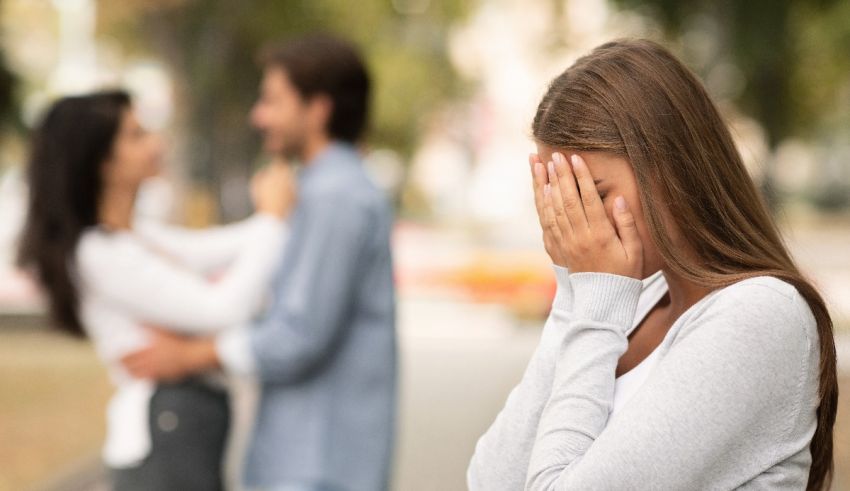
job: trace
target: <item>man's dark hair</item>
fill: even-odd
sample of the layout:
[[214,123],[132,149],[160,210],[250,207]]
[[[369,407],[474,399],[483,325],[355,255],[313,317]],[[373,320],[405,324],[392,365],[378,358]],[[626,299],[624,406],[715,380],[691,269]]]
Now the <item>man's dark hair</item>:
[[351,43],[328,34],[313,34],[288,40],[282,43],[273,45],[262,52],[261,61],[266,68],[282,68],[293,85],[305,100],[317,95],[325,95],[332,101],[332,109],[327,129],[332,138],[354,143],[362,136],[366,129],[369,109],[370,89],[370,79],[366,68],[357,49]]

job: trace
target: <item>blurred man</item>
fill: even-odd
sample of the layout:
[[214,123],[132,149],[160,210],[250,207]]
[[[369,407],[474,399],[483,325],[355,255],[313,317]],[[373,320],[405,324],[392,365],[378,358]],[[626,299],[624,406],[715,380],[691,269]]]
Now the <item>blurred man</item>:
[[263,133],[265,149],[278,158],[302,162],[298,203],[290,223],[290,237],[272,287],[272,299],[266,314],[253,325],[233,328],[213,339],[187,339],[155,332],[149,348],[125,358],[125,365],[135,376],[170,380],[219,367],[236,374],[255,374],[261,384],[261,395],[252,439],[247,454],[243,480],[249,489],[281,491],[371,491],[387,489],[392,449],[395,404],[396,348],[394,321],[394,294],[390,250],[391,212],[385,199],[368,178],[355,146],[365,131],[370,97],[370,80],[363,62],[351,45],[326,35],[297,39],[266,53],[260,96],[251,113],[252,123]]

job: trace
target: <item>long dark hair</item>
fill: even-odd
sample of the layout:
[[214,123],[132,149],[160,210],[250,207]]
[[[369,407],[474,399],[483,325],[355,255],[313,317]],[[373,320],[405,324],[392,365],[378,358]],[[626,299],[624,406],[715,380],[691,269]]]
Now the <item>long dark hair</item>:
[[[812,461],[806,490],[828,489],[833,467],[833,428],[837,407],[836,357],[831,317],[821,296],[795,265],[766,206],[745,169],[726,125],[701,83],[679,60],[659,44],[645,40],[623,40],[603,44],[581,59],[554,80],[539,105],[533,124],[534,138],[548,146],[586,151],[605,151],[628,159],[637,178],[643,210],[653,240],[668,265],[685,279],[710,288],[720,288],[754,276],[772,276],[794,285],[808,304],[816,321],[820,344],[819,388],[820,404],[817,410],[817,427],[810,444]],[[670,216],[693,255],[673,245],[663,209],[676,209]]]
[[131,100],[126,92],[117,90],[81,96],[66,97],[55,102],[45,115],[32,136],[28,173],[29,201],[28,212],[19,247],[18,264],[34,274],[47,296],[51,321],[57,327],[74,335],[83,336],[84,332],[78,313],[78,293],[75,280],[74,255],[79,238],[85,229],[98,223],[98,208],[102,193],[102,167],[110,155],[125,112],[130,106]]

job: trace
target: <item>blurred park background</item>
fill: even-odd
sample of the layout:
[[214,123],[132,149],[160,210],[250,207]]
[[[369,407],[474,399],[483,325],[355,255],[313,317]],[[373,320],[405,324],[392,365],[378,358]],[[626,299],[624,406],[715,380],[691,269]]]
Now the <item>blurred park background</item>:
[[400,295],[401,401],[394,481],[396,490],[463,490],[464,472],[476,438],[490,423],[531,353],[555,288],[536,224],[526,163],[531,117],[548,81],[579,56],[610,38],[643,35],[666,43],[698,73],[722,108],[751,172],[766,193],[796,258],[822,289],[836,321],[842,388],[836,444],[837,490],[850,487],[850,0],[367,0],[0,0],[0,355],[0,490],[101,489],[98,453],[104,429],[104,411],[110,388],[105,373],[87,342],[68,339],[46,329],[38,291],[13,265],[14,245],[23,216],[26,190],[21,181],[28,130],[49,101],[61,95],[121,84],[132,91],[145,125],[168,136],[168,170],[140,196],[142,214],[192,226],[229,222],[249,213],[248,178],[263,159],[246,117],[260,81],[255,55],[266,41],[315,30],[338,32],[360,44],[375,77],[375,96],[367,160],[371,172],[396,205],[395,258]]

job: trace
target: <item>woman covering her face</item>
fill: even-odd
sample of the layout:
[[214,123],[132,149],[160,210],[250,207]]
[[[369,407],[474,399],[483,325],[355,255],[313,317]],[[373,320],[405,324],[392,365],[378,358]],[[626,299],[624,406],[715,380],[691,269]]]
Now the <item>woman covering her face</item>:
[[556,270],[558,291],[538,347],[519,385],[512,391],[501,413],[478,443],[468,470],[468,483],[472,490],[697,489],[828,489],[832,473],[833,431],[837,400],[836,364],[832,323],[822,298],[793,262],[762,199],[742,163],[728,129],[702,85],[686,67],[663,47],[646,40],[623,40],[602,44],[555,79],[540,102],[532,127],[538,151],[529,160],[544,243]]

